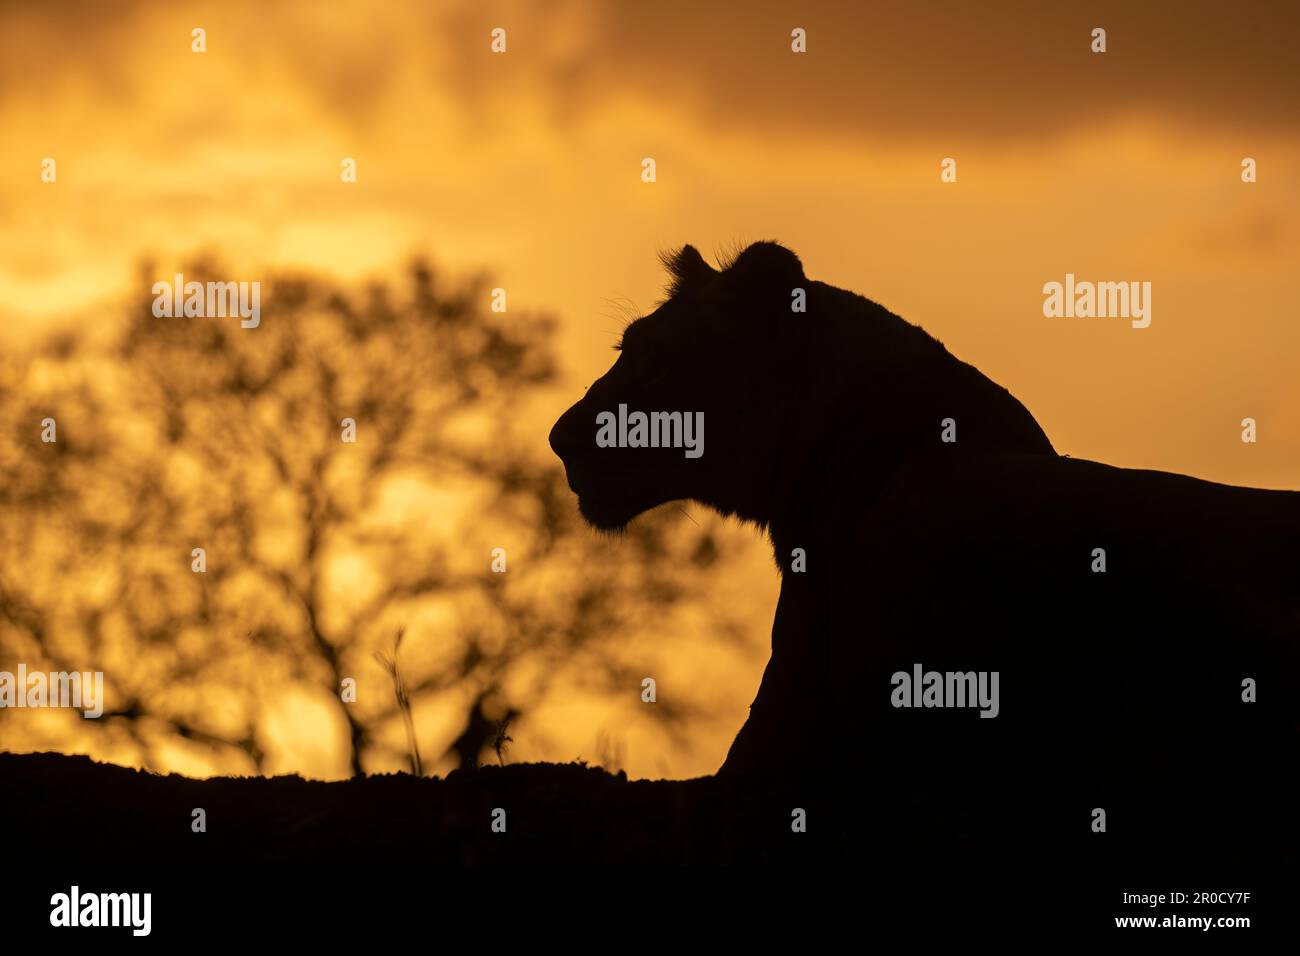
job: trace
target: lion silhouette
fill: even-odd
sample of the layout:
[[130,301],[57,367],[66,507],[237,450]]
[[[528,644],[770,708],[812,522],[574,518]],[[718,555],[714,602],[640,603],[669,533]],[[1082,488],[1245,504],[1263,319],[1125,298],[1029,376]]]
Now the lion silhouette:
[[[966,815],[972,806],[1020,834],[1049,830],[1104,802],[1151,822],[1197,812],[1185,794],[1225,798],[1225,779],[1206,770],[1208,756],[1265,775],[1295,752],[1300,661],[1300,493],[1225,486],[1174,474],[1118,468],[1059,455],[1022,402],[918,327],[859,295],[807,278],[798,257],[776,243],[759,241],[716,270],[690,245],[663,259],[672,279],[665,302],[626,328],[616,363],[556,423],[549,436],[587,521],[613,532],[655,505],[688,498],[766,528],[782,579],[769,660],[756,697],[719,773],[834,775],[860,799],[925,802],[925,820]],[[999,701],[976,707],[971,699],[995,680]]]

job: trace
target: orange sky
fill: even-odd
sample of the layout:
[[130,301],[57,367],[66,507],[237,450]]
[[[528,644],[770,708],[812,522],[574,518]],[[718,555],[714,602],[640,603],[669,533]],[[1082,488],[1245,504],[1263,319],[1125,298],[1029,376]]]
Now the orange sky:
[[[1300,388],[1293,373],[1299,343],[1291,291],[1300,261],[1300,101],[1288,46],[1300,19],[1291,4],[1220,13],[1212,4],[1093,4],[1077,14],[1024,3],[944,13],[942,4],[747,4],[743,17],[701,4],[545,3],[6,4],[0,29],[0,299],[11,335],[75,314],[87,322],[134,278],[133,260],[217,248],[250,276],[283,263],[354,275],[381,271],[416,249],[456,269],[492,268],[516,305],[554,310],[561,318],[573,381],[590,382],[608,360],[610,297],[651,306],[663,282],[653,253],[689,241],[707,251],[755,237],[779,238],[800,253],[811,276],[856,289],[921,324],[1022,397],[1065,453],[1280,488],[1300,484]],[[1047,321],[1040,313],[1041,285],[1066,274],[1154,282],[1152,328]],[[1236,423],[1248,415],[1260,421],[1260,443],[1244,447]],[[789,53],[789,29],[808,29],[808,54]],[[1108,28],[1108,53],[1089,53],[1092,26]],[[958,159],[958,183],[939,183],[941,157]],[[1241,157],[1258,159],[1259,183],[1240,183]],[[491,27],[507,28],[508,53],[489,52]],[[340,183],[339,161],[357,158],[359,183]],[[40,160],[57,159],[58,184],[40,183]],[[642,157],[658,160],[658,183],[639,181]],[[192,27],[208,30],[208,53],[190,52]]]
[[[801,255],[808,275],[863,293],[925,328],[1021,398],[1062,453],[1252,485],[1300,489],[1300,350],[1295,291],[1300,275],[1300,91],[1291,48],[1300,20],[1294,4],[1259,4],[1243,10],[1204,3],[966,4],[956,13],[937,3],[745,3],[743,15],[696,2],[304,3],[6,3],[0,10],[0,343],[65,323],[104,322],[145,255],[170,265],[199,250],[218,250],[236,278],[256,279],[279,266],[303,266],[348,278],[386,272],[417,251],[458,272],[487,268],[508,291],[511,307],[557,314],[569,383],[538,416],[549,420],[608,365],[622,321],[608,300],[623,297],[648,310],[664,285],[655,252],[690,241],[709,254],[749,239],[778,238]],[[1073,271],[1080,279],[1151,281],[1153,324],[1043,318],[1041,288]],[[1239,441],[1241,418],[1259,420],[1258,444]],[[808,54],[790,53],[790,29],[808,30]],[[340,183],[341,158],[357,159],[359,183]],[[490,30],[507,28],[508,53],[490,53]],[[1091,54],[1089,32],[1107,28],[1109,52]],[[940,183],[939,161],[957,159],[958,182]],[[1240,161],[1257,159],[1259,182],[1241,183]],[[657,183],[640,182],[641,159],[657,159]],[[42,158],[57,160],[57,184],[40,182]],[[192,28],[207,30],[207,53],[190,52]]]

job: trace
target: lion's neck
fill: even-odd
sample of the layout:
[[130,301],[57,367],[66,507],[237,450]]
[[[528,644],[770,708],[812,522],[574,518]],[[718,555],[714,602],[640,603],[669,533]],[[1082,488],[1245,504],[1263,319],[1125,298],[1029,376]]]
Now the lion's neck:
[[814,539],[816,529],[832,526],[847,508],[860,508],[873,501],[882,487],[903,467],[954,456],[1019,453],[1056,454],[1049,440],[1027,409],[1005,389],[953,355],[927,334],[867,299],[815,282],[809,308],[821,306],[826,314],[814,318],[816,331],[804,374],[809,399],[783,422],[783,449],[772,470],[773,481],[755,519],[768,527],[782,573],[791,571],[791,551]]

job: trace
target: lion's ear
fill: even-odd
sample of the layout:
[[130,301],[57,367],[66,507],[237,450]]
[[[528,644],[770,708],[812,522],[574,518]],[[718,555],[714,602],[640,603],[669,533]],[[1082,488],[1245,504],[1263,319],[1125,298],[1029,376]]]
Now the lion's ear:
[[801,262],[795,253],[775,242],[763,241],[754,243],[744,250],[727,268],[724,273],[732,287],[748,297],[755,295],[780,295],[783,301],[788,302],[792,289],[806,282]]
[[700,283],[717,275],[716,271],[710,266],[695,247],[688,244],[675,253],[661,254],[661,260],[668,271],[671,279],[667,297],[672,298],[695,287]]

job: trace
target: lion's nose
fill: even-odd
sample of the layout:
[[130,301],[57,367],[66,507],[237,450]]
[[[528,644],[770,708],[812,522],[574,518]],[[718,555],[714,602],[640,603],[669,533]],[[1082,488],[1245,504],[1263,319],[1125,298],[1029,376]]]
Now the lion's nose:
[[562,461],[566,462],[573,458],[579,449],[581,440],[579,413],[580,405],[575,405],[560,417],[551,430],[548,437],[549,444],[553,451]]

